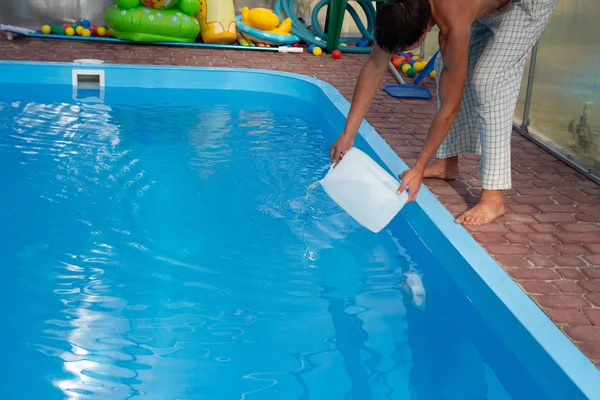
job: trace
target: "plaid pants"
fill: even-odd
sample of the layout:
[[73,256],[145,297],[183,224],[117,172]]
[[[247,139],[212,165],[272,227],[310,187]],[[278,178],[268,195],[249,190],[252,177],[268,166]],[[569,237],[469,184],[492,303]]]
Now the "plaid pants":
[[[481,154],[480,170],[482,177],[482,188],[490,190],[505,190],[511,188],[511,155],[510,146],[513,118],[528,53],[539,38],[559,0],[513,0],[506,6],[496,11],[487,17],[474,23],[470,32],[468,71],[459,113],[436,155],[438,159],[450,158],[467,152]],[[443,57],[438,57],[436,64],[437,77],[441,76],[443,65]]]

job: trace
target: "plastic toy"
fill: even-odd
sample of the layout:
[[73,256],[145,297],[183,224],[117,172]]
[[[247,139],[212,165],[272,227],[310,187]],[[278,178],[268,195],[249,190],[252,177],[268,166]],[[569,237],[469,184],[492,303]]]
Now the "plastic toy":
[[75,30],[71,27],[69,27],[65,29],[65,34],[69,36],[74,36],[75,34]]
[[274,45],[284,45],[296,43],[300,41],[298,37],[290,33],[292,26],[292,20],[287,18],[280,23],[279,19],[273,11],[265,8],[255,8],[251,10],[247,7],[242,8],[242,15],[236,17],[237,27],[240,32],[245,38],[253,41],[259,43]]
[[104,17],[112,35],[120,39],[141,42],[194,42],[200,32],[200,24],[194,15],[200,11],[200,0],[114,0],[115,5],[107,10]]
[[200,23],[202,42],[210,44],[230,44],[236,41],[237,38],[235,14],[233,0],[200,0],[200,9],[196,16]]
[[65,35],[65,30],[62,26],[56,25],[44,25],[41,30],[43,34],[48,34]]
[[404,64],[401,68],[401,69],[403,73],[407,73],[408,70],[412,68],[411,67],[410,64],[406,63],[404,63]]
[[393,58],[392,62],[395,68],[400,68],[400,67],[403,62],[402,58],[399,57],[394,59]]
[[416,76],[417,72],[414,68],[409,68],[406,72],[407,76],[410,78],[412,78]]
[[336,60],[340,59],[342,55],[341,51],[339,50],[334,50],[332,53],[332,58]]
[[316,47],[312,50],[312,54],[315,56],[320,56],[322,54],[322,50],[321,48],[317,46],[318,47]]

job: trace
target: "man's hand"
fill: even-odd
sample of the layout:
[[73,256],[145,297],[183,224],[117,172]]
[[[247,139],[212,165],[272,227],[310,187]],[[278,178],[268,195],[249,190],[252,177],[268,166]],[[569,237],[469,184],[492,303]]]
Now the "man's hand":
[[411,202],[415,200],[422,184],[423,175],[425,171],[418,168],[413,168],[406,171],[399,176],[402,182],[397,192],[399,195],[406,189],[408,189],[408,202]]
[[354,136],[342,133],[330,148],[330,157],[332,164],[336,165],[341,160],[348,150],[352,149],[354,142]]

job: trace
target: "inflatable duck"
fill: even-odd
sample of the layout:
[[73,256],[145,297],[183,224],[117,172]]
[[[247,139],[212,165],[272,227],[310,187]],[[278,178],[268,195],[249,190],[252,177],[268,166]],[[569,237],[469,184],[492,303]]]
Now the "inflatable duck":
[[242,10],[242,15],[237,17],[237,25],[240,32],[244,37],[255,42],[273,45],[293,44],[299,42],[299,38],[291,34],[292,20],[287,18],[280,23],[279,17],[271,10],[264,8],[256,8],[250,9],[246,6]]
[[278,16],[271,10],[263,8],[255,8],[251,10],[247,7],[242,8],[242,22],[247,25],[259,30],[275,34],[284,35],[290,35],[292,24],[292,20],[289,18],[285,19],[280,25]]
[[197,15],[201,28],[201,36],[204,43],[217,44],[232,44],[237,38],[235,15],[233,0],[200,0],[200,10]]

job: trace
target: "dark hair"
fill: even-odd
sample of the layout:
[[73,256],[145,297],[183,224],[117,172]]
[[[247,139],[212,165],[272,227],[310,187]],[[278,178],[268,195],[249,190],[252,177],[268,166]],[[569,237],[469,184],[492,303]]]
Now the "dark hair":
[[375,42],[385,51],[391,53],[398,53],[404,51],[410,46],[416,43],[426,30],[431,17],[431,8],[428,0],[388,0],[378,8],[376,17],[375,34]]

